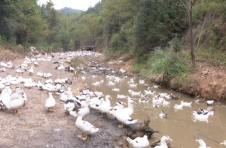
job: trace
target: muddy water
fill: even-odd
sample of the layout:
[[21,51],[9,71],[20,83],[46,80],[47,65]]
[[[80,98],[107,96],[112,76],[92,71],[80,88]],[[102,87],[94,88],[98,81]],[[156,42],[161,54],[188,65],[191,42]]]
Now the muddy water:
[[[153,129],[161,131],[159,134],[154,134],[150,142],[151,143],[160,138],[164,135],[168,135],[172,139],[171,146],[175,148],[194,148],[199,147],[199,143],[194,140],[199,139],[203,139],[206,143],[208,147],[214,148],[218,148],[225,147],[216,142],[223,142],[226,138],[226,117],[225,119],[226,108],[215,104],[213,107],[216,111],[215,115],[209,117],[208,122],[204,121],[194,121],[191,119],[192,111],[195,110],[199,110],[199,108],[207,109],[207,105],[203,103],[195,104],[194,98],[190,96],[165,88],[161,87],[157,89],[152,89],[158,93],[164,93],[173,94],[179,98],[179,100],[166,100],[171,102],[170,106],[166,107],[161,105],[157,108],[153,107],[152,101],[152,97],[147,99],[150,99],[149,103],[139,103],[139,98],[133,97],[128,93],[128,89],[131,89],[136,92],[140,91],[144,92],[145,86],[139,83],[139,79],[137,78],[135,79],[135,83],[138,84],[137,88],[129,88],[128,82],[130,78],[123,79],[119,82],[116,82],[116,86],[107,86],[108,82],[114,80],[110,80],[104,76],[99,76],[95,77],[91,76],[87,76],[85,82],[90,86],[91,86],[97,90],[102,92],[106,95],[111,95],[113,99],[111,101],[112,106],[116,101],[124,99],[117,99],[117,92],[112,91],[112,88],[119,88],[120,90],[119,94],[124,95],[128,95],[133,98],[137,98],[137,104],[134,105],[135,110],[132,118],[141,120],[145,120],[149,116],[151,120],[150,125]],[[173,106],[176,104],[180,104],[181,99],[187,102],[192,101],[192,107],[184,107],[183,110],[175,110]],[[161,110],[168,114],[168,119],[161,119],[159,116]],[[99,86],[93,86],[90,84],[103,80],[105,81]],[[153,83],[149,82],[147,86],[153,86]],[[126,100],[123,101],[127,102]]]

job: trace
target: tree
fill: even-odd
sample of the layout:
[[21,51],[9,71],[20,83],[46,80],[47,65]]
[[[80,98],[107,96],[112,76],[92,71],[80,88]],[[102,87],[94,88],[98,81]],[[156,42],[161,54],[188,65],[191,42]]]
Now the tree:
[[193,40],[192,25],[192,9],[195,4],[197,0],[186,0],[186,4],[181,0],[180,0],[184,7],[187,9],[189,17],[189,21],[190,37],[191,50],[192,64],[193,69],[195,66],[195,56],[194,51]]
[[14,3],[12,3],[10,4],[12,8],[10,15],[10,18],[7,19],[8,24],[12,29],[12,35],[15,35],[17,39],[17,43],[20,44],[22,44],[23,42],[24,48],[25,49],[26,49],[26,45],[29,39],[30,40],[34,40],[40,36],[42,35],[43,28],[44,28],[46,23],[45,22],[41,17],[41,10],[39,6],[37,4],[35,0],[19,0]]
[[90,40],[94,47],[94,51],[95,49],[96,43],[98,36],[101,32],[102,28],[101,19],[101,17],[96,15],[97,14],[89,14],[84,16],[82,22],[84,25],[84,32],[87,38]]

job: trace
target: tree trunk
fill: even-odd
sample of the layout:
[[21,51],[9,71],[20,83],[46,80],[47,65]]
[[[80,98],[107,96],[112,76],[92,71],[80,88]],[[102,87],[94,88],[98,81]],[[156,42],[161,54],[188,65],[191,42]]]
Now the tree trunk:
[[189,11],[188,9],[189,13],[189,20],[190,34],[191,49],[192,64],[193,69],[195,66],[195,58],[194,51],[193,40],[192,25],[192,4]]

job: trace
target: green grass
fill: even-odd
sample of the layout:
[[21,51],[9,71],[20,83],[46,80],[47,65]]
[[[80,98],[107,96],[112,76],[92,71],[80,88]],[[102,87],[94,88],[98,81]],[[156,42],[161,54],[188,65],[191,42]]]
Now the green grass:
[[203,62],[207,62],[215,66],[226,66],[226,54],[224,53],[220,50],[218,50],[212,47],[206,48],[205,47],[201,47],[200,49],[199,47],[198,53],[196,59],[197,60],[199,60]]
[[176,77],[179,77],[184,76],[184,73],[188,73],[189,71],[187,62],[184,57],[179,57],[181,56],[175,57],[172,55],[176,55],[172,52],[174,51],[168,50],[170,49],[164,50],[159,49],[155,51],[152,54],[150,59],[148,59],[147,67],[141,71],[141,76],[144,77],[151,79],[159,75],[162,75],[165,81],[168,81]]

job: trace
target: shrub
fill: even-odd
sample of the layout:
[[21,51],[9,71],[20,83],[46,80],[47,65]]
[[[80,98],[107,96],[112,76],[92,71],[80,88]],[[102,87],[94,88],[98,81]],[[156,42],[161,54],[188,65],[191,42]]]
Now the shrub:
[[162,50],[161,49],[154,51],[154,52],[151,58],[151,59],[148,64],[150,68],[150,73],[149,77],[152,78],[160,74],[162,74],[165,80],[167,81],[173,79],[173,78],[181,75],[184,73],[188,72],[187,63],[185,59],[180,57],[174,57],[172,52],[174,51],[170,50]]

